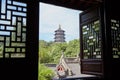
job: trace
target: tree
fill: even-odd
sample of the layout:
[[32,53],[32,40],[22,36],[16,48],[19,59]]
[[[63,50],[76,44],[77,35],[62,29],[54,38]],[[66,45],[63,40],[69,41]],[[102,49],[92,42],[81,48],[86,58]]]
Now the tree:
[[52,70],[42,64],[39,64],[39,69],[38,80],[51,80],[55,74],[54,73]]
[[79,45],[80,43],[78,39],[73,39],[75,40],[69,41],[69,42],[65,52],[65,55],[71,57],[75,57],[79,54],[80,50],[80,46]]
[[42,63],[58,63],[61,55],[62,55],[62,52],[66,53],[65,54],[65,56],[72,57],[76,57],[79,53],[80,51],[79,40],[77,39],[73,40],[68,42],[70,43],[63,42],[65,43],[57,43],[51,42],[47,42],[43,40],[40,40],[39,45],[39,59],[41,62]]
[[46,41],[42,40],[39,42],[39,48],[40,46],[39,51],[39,59],[41,63],[49,63],[51,60],[51,55],[49,54],[50,52],[49,53],[50,49],[49,51],[49,46],[48,46]]

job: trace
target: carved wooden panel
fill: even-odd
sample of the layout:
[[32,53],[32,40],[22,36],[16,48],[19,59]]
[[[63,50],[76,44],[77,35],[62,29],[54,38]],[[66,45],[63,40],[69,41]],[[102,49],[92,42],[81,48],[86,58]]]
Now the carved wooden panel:
[[101,57],[101,39],[100,28],[100,24],[99,20],[95,20],[97,21],[94,21],[90,23],[83,26],[82,27],[82,34],[83,36],[82,35],[83,39],[83,59],[100,59]]
[[119,20],[111,19],[111,31],[112,45],[112,52],[113,58],[120,58],[120,30],[119,23],[120,25]]
[[0,58],[23,58],[25,57],[26,49],[26,33],[27,27],[26,29],[27,23],[27,4],[25,3],[19,2],[12,0],[0,0]]

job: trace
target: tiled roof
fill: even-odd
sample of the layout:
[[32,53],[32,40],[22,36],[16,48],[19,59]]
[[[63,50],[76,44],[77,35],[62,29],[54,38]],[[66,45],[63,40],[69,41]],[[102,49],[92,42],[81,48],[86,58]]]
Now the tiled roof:
[[[72,61],[71,63],[72,58],[69,63],[69,60],[70,58],[67,60],[67,58],[65,59],[68,61],[67,64],[72,71],[73,73],[74,74],[70,76],[66,76],[66,78],[73,78],[86,77],[95,77],[93,75],[81,74],[81,72],[80,69],[81,71],[80,67],[80,63],[77,61]],[[50,68],[54,71],[55,71],[56,74],[56,67],[54,66],[55,67],[50,66],[52,67],[48,67]],[[58,79],[58,76],[57,75],[53,78]],[[74,59],[72,60],[76,60],[78,59]]]

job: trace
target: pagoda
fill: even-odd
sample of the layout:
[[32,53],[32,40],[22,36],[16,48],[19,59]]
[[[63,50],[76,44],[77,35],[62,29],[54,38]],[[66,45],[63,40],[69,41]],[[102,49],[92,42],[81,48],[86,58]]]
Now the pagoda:
[[58,26],[60,27],[56,30],[55,31],[55,39],[54,37],[55,41],[53,42],[65,42],[65,34],[64,33],[65,31],[61,29],[61,25]]

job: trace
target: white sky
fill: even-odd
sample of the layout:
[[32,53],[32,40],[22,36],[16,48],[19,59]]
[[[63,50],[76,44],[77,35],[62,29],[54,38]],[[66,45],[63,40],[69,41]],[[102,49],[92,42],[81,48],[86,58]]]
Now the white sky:
[[55,32],[53,32],[59,28],[59,24],[60,24],[62,29],[66,31],[65,32],[66,41],[69,41],[75,39],[79,39],[79,13],[80,15],[81,11],[79,11],[71,9],[60,7],[52,5],[44,4],[45,3],[40,3],[40,21],[39,19],[40,23],[39,21],[40,25],[39,23],[40,28],[38,29],[40,29],[39,32],[39,39],[41,40],[50,41],[54,41],[54,36]]

